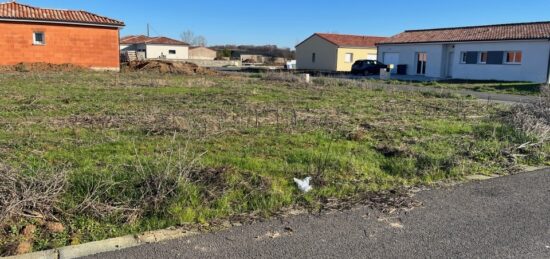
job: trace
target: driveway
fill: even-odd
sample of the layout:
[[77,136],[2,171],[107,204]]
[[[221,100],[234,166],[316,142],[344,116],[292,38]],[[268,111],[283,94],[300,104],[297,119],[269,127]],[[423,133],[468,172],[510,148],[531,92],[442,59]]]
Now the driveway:
[[116,252],[101,254],[90,258],[308,258],[550,258],[550,169],[500,178],[480,182],[472,182],[449,188],[421,192],[415,197],[423,203],[424,207],[393,215],[386,215],[364,207],[349,211],[319,216],[305,215],[285,220],[276,220],[235,228],[222,232],[202,235],[163,243],[146,245]]

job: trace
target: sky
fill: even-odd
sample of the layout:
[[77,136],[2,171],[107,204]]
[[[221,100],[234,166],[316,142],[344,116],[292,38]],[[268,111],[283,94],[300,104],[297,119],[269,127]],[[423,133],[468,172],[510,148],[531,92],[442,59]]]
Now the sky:
[[148,22],[151,27],[151,36],[165,36],[179,39],[182,31],[192,30],[195,34],[205,36],[209,45],[240,44],[262,45],[269,44],[292,48],[300,42],[316,32],[322,32],[382,36],[391,36],[408,29],[420,29],[521,22],[550,21],[550,0],[465,0],[457,1],[435,0],[395,0],[391,1],[377,0],[236,0],[113,0],[16,0],[21,3],[46,8],[73,9],[84,10],[124,21],[126,26],[121,32],[122,36],[126,35],[145,34]]

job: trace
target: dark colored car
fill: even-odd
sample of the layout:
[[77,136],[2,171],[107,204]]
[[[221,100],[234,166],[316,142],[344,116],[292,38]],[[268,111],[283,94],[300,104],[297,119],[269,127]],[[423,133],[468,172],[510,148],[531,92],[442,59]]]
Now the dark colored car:
[[355,75],[376,75],[380,73],[380,69],[384,69],[388,66],[375,60],[358,60],[353,64],[351,73]]

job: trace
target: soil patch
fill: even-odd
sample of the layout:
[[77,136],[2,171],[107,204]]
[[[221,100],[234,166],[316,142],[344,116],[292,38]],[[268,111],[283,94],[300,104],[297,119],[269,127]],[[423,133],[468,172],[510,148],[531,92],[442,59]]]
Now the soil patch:
[[162,60],[150,60],[148,61],[136,61],[130,62],[125,65],[128,71],[145,71],[158,72],[164,74],[170,74],[193,75],[212,75],[217,73],[209,69],[201,67],[195,64],[183,62],[170,61]]
[[0,66],[0,72],[61,72],[82,71],[86,69],[86,68],[72,64],[62,64],[40,63],[18,63],[20,64],[5,66]]

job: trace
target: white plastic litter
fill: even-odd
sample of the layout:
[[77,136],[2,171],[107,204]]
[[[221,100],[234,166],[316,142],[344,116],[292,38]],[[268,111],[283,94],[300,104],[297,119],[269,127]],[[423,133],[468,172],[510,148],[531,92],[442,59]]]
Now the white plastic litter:
[[308,177],[303,180],[302,180],[295,178],[294,179],[295,183],[297,184],[299,189],[303,192],[306,193],[312,190],[313,188],[310,184],[311,179],[313,178],[309,177]]

